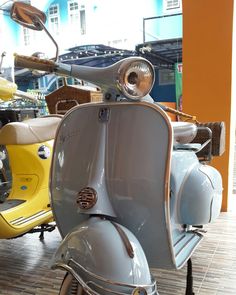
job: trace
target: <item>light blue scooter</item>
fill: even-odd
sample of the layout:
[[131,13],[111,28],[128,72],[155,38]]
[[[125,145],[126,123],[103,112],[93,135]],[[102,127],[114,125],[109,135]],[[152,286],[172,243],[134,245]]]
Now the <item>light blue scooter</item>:
[[[191,256],[203,237],[201,230],[202,225],[212,222],[217,218],[220,212],[222,199],[222,183],[220,174],[216,169],[200,162],[196,154],[201,148],[200,144],[192,143],[198,131],[196,124],[180,122],[171,122],[165,111],[150,98],[149,93],[154,82],[154,71],[152,66],[147,60],[137,57],[124,59],[107,68],[90,68],[82,66],[64,64],[16,55],[16,65],[43,70],[86,80],[100,86],[104,94],[104,103],[91,103],[77,106],[68,112],[63,118],[56,135],[51,173],[51,201],[55,219],[63,240],[52,260],[52,267],[64,269],[67,273],[61,286],[60,295],[85,294],[97,295],[124,294],[158,294],[156,283],[149,268],[161,268],[180,269],[188,262],[188,279],[186,294],[193,294],[192,283]],[[21,24],[32,22],[31,26],[41,27],[40,13],[33,8],[16,2],[14,6],[20,10],[14,16]]]

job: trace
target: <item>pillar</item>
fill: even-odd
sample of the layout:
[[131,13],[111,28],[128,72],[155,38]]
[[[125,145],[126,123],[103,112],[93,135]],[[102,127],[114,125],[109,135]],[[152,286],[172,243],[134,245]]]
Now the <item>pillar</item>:
[[202,122],[215,121],[224,121],[226,125],[226,152],[220,157],[215,157],[211,164],[216,167],[222,175],[224,188],[223,197],[222,211],[228,211],[229,207],[229,198],[232,192],[233,150],[234,137],[235,131],[231,112],[233,104],[232,77],[232,44],[233,22],[233,0],[221,1],[223,0],[183,0],[183,111],[197,116],[198,121]]

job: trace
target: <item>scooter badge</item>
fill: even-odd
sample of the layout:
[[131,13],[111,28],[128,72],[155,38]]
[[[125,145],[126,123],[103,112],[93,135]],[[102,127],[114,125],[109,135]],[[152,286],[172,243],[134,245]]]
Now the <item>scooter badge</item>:
[[87,188],[83,188],[78,194],[77,203],[80,209],[90,209],[96,204],[97,200],[97,191],[90,187],[85,187]]
[[147,291],[143,288],[139,287],[137,289],[136,287],[132,293],[132,295],[147,295]]
[[41,159],[47,159],[49,158],[51,153],[49,147],[48,147],[44,145],[43,145],[41,146],[40,146],[38,150],[38,154]]

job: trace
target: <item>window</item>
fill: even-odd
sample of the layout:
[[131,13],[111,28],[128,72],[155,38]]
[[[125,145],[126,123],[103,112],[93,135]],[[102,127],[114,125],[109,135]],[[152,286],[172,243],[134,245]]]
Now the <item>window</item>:
[[175,78],[174,71],[169,69],[163,69],[159,70],[159,85],[168,85],[175,84]]
[[79,26],[80,32],[81,36],[82,35],[86,34],[86,14],[85,5],[79,5],[77,0],[68,0],[68,10],[69,22],[73,30],[77,29]]
[[74,78],[72,81],[72,85],[82,85],[81,81],[78,79]]
[[70,25],[74,26],[75,25],[79,23],[79,6],[77,1],[75,1],[71,0],[73,1],[68,1],[68,5],[69,21]]
[[27,46],[30,44],[30,33],[28,28],[23,27],[23,33],[24,45]]
[[35,89],[39,89],[40,87],[39,83],[39,79],[35,80],[33,82],[33,88]]
[[58,78],[57,81],[57,88],[64,86],[64,78]]
[[182,1],[180,0],[164,0],[164,11],[168,12],[174,10],[181,10],[182,8]]
[[85,11],[85,7],[86,6],[82,5],[80,7],[80,27],[81,33],[82,35],[86,34],[86,18]]
[[50,5],[49,12],[49,16],[53,15],[58,14],[58,5],[52,5],[51,7]]
[[49,26],[50,30],[53,34],[58,35],[59,33],[59,6],[56,4],[49,7]]
[[108,41],[108,46],[115,47],[119,49],[121,48],[125,48],[127,41],[127,39],[115,39],[117,40]]

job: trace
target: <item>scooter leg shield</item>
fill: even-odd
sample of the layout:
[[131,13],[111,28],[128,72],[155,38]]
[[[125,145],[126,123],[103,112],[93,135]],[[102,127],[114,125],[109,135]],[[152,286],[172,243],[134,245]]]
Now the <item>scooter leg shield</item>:
[[51,268],[61,268],[71,273],[81,286],[91,294],[110,294],[114,292],[119,292],[125,294],[137,294],[132,292],[139,292],[139,294],[156,294],[156,284],[151,276],[148,264],[144,253],[141,246],[135,236],[126,228],[114,222],[98,217],[93,217],[72,230],[64,239],[54,256],[51,263]]

